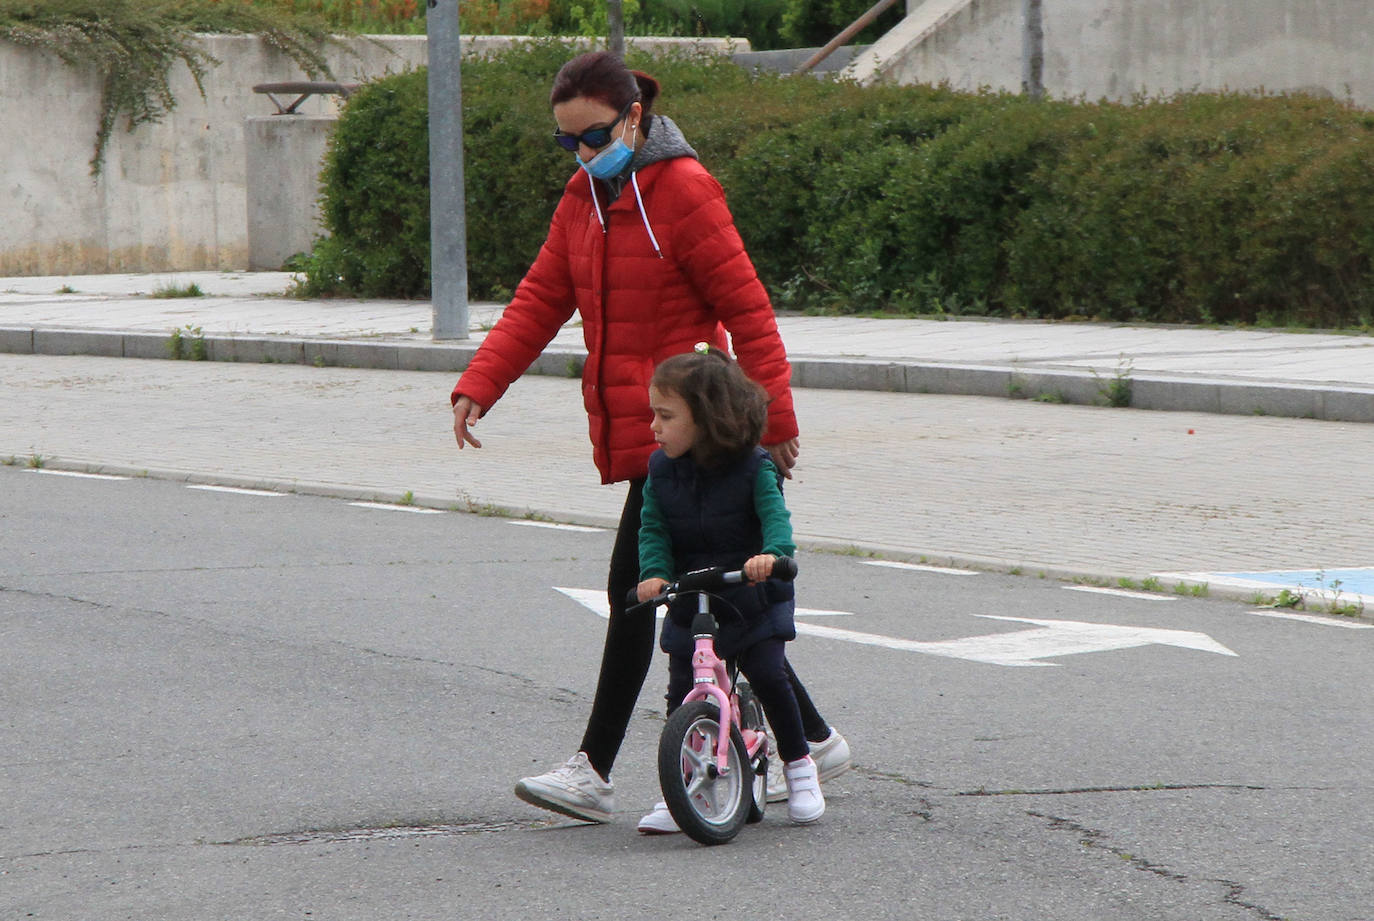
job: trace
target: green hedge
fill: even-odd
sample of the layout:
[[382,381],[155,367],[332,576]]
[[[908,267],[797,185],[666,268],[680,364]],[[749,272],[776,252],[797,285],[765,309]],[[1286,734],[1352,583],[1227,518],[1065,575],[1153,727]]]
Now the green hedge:
[[[630,64],[655,74],[665,86],[658,108],[675,119],[725,188],[750,254],[779,306],[807,309],[1153,321],[1368,326],[1374,318],[1374,114],[1334,100],[1204,93],[1122,104],[1029,101],[1007,93],[965,93],[929,86],[863,88],[849,83],[750,74],[719,58],[631,59]],[[307,260],[303,292],[424,297],[428,290],[428,214],[425,74],[418,72],[379,80],[351,98],[332,144],[325,173],[324,212],[330,235]],[[475,297],[505,297],[519,280],[542,243],[550,214],[574,164],[552,142],[546,89],[568,52],[553,42],[463,66],[470,290]]]

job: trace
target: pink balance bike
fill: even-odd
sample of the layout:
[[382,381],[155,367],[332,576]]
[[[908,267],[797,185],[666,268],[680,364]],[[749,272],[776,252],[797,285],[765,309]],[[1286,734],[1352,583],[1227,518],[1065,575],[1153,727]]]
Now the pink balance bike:
[[[692,839],[707,846],[731,842],[745,824],[762,820],[765,808],[769,750],[762,708],[745,680],[737,680],[736,667],[715,655],[715,641],[718,625],[711,608],[712,592],[745,581],[743,572],[712,568],[687,573],[643,605],[658,606],[685,594],[696,594],[699,607],[692,624],[696,647],[693,656],[694,686],[668,719],[659,738],[658,769],[663,798],[678,826]],[[798,571],[794,560],[784,557],[776,560],[771,577],[791,581]]]

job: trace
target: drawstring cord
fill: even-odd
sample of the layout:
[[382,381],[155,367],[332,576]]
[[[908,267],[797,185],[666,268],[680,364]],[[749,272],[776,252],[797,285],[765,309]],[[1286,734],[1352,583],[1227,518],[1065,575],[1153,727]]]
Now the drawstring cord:
[[[664,258],[663,254],[649,221],[637,179],[637,173],[631,173],[631,180],[634,190],[639,212],[653,248],[660,259]],[[587,173],[595,213],[605,235],[607,231],[607,225],[604,215],[600,206],[594,179]]]
[[650,240],[659,258],[663,259],[663,254],[647,217],[641,193],[637,181],[637,173],[631,173],[631,180],[634,187],[637,203],[642,219]]

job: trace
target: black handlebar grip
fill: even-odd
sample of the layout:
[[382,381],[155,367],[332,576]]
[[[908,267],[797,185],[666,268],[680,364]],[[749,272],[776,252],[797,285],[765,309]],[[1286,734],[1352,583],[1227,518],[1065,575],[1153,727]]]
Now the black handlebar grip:
[[638,587],[630,588],[626,596],[626,603],[628,607],[637,607],[640,603],[638,597]]
[[795,559],[786,556],[776,558],[771,573],[771,577],[784,581],[793,581],[796,577],[798,573],[798,569]]

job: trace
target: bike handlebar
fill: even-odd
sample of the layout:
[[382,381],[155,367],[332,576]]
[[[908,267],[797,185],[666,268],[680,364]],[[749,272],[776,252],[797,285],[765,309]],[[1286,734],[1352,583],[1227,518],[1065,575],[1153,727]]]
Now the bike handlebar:
[[[627,595],[628,611],[644,606],[656,606],[666,603],[673,597],[683,592],[707,592],[747,581],[742,570],[729,570],[722,567],[711,567],[686,573],[667,585],[660,594],[644,602],[638,602],[637,588],[631,588]],[[799,572],[796,562],[792,557],[776,557],[769,577],[789,582],[794,580]]]

